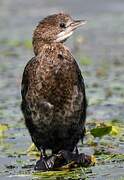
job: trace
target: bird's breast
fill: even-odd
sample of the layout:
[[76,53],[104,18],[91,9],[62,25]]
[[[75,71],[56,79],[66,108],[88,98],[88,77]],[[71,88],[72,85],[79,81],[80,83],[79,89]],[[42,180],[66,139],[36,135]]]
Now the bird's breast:
[[64,117],[69,117],[80,110],[83,96],[83,93],[81,89],[80,91],[80,83],[78,78],[77,67],[76,63],[74,59],[69,51],[63,47],[55,47],[51,49],[48,48],[44,50],[43,51],[40,55],[36,57],[36,61],[33,62],[34,70],[32,67],[32,71],[28,71],[28,90],[26,95],[27,101],[28,102],[34,104],[35,104],[35,109],[40,109],[37,111],[40,111],[44,108],[40,107],[36,107],[43,104],[45,102],[49,103],[53,106],[52,113],[55,112],[54,113],[58,119],[63,119],[61,118],[67,119]]

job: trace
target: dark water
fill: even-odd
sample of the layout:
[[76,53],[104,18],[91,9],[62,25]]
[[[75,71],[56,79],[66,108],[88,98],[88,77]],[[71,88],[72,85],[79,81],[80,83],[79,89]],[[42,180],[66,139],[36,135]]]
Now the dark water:
[[[9,127],[4,134],[0,132],[0,179],[45,179],[43,178],[32,175],[32,168],[30,167],[25,168],[26,165],[33,165],[36,161],[34,157],[28,156],[26,150],[30,146],[31,142],[29,135],[24,125],[24,123],[20,109],[20,88],[21,78],[24,67],[27,62],[33,55],[30,43],[33,30],[39,20],[50,14],[63,11],[71,14],[74,18],[87,19],[88,21],[87,25],[75,32],[75,34],[70,38],[66,44],[69,46],[79,63],[85,80],[88,102],[89,105],[88,112],[87,122],[98,122],[102,121],[106,122],[109,120],[116,119],[124,126],[124,43],[124,1],[120,0],[86,0],[37,0],[1,0],[0,3],[0,103],[0,124],[7,124]],[[120,179],[124,174],[124,161],[116,163],[110,163],[97,165],[92,168],[92,173],[85,175],[92,179]],[[104,140],[111,144],[118,146],[118,151],[124,154],[124,135],[122,132],[121,137],[116,138],[108,137]],[[92,153],[92,148],[86,147],[87,152]]]

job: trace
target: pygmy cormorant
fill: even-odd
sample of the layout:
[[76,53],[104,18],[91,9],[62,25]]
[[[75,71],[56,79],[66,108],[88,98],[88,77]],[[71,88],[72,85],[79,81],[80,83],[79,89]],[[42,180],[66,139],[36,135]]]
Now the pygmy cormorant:
[[25,120],[25,122],[31,136],[32,140],[38,149],[42,154],[42,158],[46,157],[45,149],[51,149],[53,154],[57,153],[61,150],[72,152],[76,146],[79,140],[83,138],[83,136],[85,129],[86,107],[86,103],[85,88],[84,81],[80,71],[79,67],[74,58],[68,49],[63,43],[66,39],[72,35],[74,30],[78,27],[86,23],[86,20],[73,20],[68,14],[58,13],[47,17],[40,22],[36,28],[33,35],[33,44],[34,52],[35,56],[28,62],[24,70],[22,81],[22,85],[21,89],[22,99],[21,107]]

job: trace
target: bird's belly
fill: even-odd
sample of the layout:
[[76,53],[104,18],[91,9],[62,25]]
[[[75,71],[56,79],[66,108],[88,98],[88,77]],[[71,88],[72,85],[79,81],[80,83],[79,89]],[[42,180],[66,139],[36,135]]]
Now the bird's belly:
[[45,101],[39,104],[35,103],[31,106],[30,107],[30,118],[32,122],[33,126],[33,127],[30,132],[31,123],[30,125],[28,121],[27,124],[29,124],[29,130],[32,137],[33,142],[35,143],[38,148],[43,147],[46,149],[51,149],[56,152],[57,151],[62,149],[66,149],[73,150],[74,146],[78,141],[82,132],[82,128],[79,122],[80,122],[82,110],[81,103],[81,98],[79,101],[79,96],[77,100],[72,99],[74,100],[69,100],[68,99],[68,103],[65,103],[63,107],[59,106],[52,105],[52,104]]
[[65,124],[59,120],[55,119],[56,122],[49,125],[45,125],[41,124],[40,126],[33,131],[36,132],[32,134],[33,140],[37,147],[41,147],[45,149],[52,149],[54,153],[62,149],[69,150],[71,150],[72,151],[75,145],[79,141],[82,131],[82,127],[78,124],[73,123],[67,124]]
[[[80,138],[82,131],[83,127],[82,127],[80,122],[82,114],[83,109],[82,105],[83,99],[83,92],[79,90],[77,86],[75,86],[74,85],[72,94],[63,101],[63,97],[58,94],[55,95],[57,95],[55,99],[52,99],[48,97],[48,99],[44,100],[41,97],[37,102],[35,98],[32,104],[28,103],[28,105],[30,113],[30,118],[32,122],[33,126],[33,127],[30,132],[30,125],[28,121],[27,124],[29,124],[28,128],[32,137],[33,142],[35,143],[38,148],[40,148],[40,146],[44,147],[46,149],[51,149],[54,151],[60,150],[61,149],[65,149],[69,148],[69,150],[73,150],[74,147]],[[50,102],[54,102],[54,104],[52,103]],[[81,120],[84,121],[85,123],[85,120]]]

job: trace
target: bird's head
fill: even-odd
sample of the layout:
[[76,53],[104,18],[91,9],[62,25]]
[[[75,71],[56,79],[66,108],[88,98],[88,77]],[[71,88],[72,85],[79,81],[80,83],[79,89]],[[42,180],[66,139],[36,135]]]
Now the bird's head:
[[73,34],[74,30],[78,28],[80,26],[85,24],[87,22],[84,20],[73,20],[68,14],[60,13],[59,14],[55,14],[47,17],[40,22],[36,28],[33,35],[33,45],[35,45],[35,43],[41,42],[48,43],[59,42],[63,42]]

